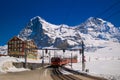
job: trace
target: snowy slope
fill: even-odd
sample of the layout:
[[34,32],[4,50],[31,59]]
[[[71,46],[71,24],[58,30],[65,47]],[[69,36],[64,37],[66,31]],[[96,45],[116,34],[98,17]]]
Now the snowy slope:
[[18,72],[27,70],[29,69],[20,68],[16,68],[13,64],[13,62],[20,62],[19,59],[18,59],[14,57],[5,56],[1,56],[0,59],[0,74],[8,72]]
[[[89,69],[88,75],[89,74],[93,75],[107,78],[109,80],[120,80],[120,48],[119,50],[120,46],[120,43],[116,43],[111,41],[108,41],[103,45],[107,47],[101,48],[99,49],[94,52],[85,52],[85,61],[86,59],[85,65],[85,69]],[[78,57],[79,63],[73,63],[72,69],[79,71],[83,71],[82,70],[81,58],[82,56],[78,54]],[[65,66],[71,68],[71,66],[69,65],[67,66]],[[77,53],[79,52],[74,52]]]

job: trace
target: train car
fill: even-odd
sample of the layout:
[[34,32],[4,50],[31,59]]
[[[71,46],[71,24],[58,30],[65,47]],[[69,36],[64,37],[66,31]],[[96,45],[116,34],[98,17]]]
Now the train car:
[[51,66],[60,66],[64,65],[68,63],[67,59],[65,59],[57,57],[52,57],[51,60]]

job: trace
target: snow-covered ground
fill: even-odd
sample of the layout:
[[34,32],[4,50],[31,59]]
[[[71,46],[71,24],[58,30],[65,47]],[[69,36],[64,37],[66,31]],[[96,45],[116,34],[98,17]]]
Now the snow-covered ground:
[[[107,78],[109,80],[120,80],[120,52],[119,48],[120,50],[120,45],[119,43],[109,42],[106,44],[103,45],[107,47],[96,50],[98,51],[92,52],[85,52],[85,58],[86,60],[85,65],[85,69],[89,69],[88,75],[89,74],[99,76]],[[82,71],[82,67],[81,63],[80,59],[81,61],[81,57],[82,56],[78,55],[79,56],[78,58],[79,62],[77,63],[73,63],[72,69],[79,71]],[[67,67],[71,68],[72,67],[68,65]]]
[[27,70],[29,69],[20,68],[16,68],[12,63],[14,62],[18,62],[18,59],[13,57],[6,56],[2,56],[1,58],[0,56],[0,75],[2,73],[13,72],[17,72]]
[[[1,73],[14,72],[18,72],[28,70],[30,69],[20,68],[16,68],[13,64],[13,62],[25,62],[25,59],[23,58],[18,58],[7,56],[4,56],[0,57],[0,75]],[[42,59],[34,60],[36,59],[27,59],[27,62],[30,63],[42,63]],[[49,63],[49,58],[44,58],[44,63]]]
[[[109,80],[120,80],[120,43],[118,43],[110,41],[106,41],[102,43],[100,43],[103,48],[100,48],[98,49],[94,52],[86,52],[85,50],[85,58],[86,60],[85,65],[85,69],[89,69],[89,70],[88,74],[104,77],[108,79]],[[54,51],[48,51],[48,55],[43,51],[39,51],[39,53],[42,57],[43,53],[44,52],[45,59],[44,57],[44,59],[45,63],[49,63],[50,56],[53,57],[51,56],[67,57],[71,57],[71,53],[73,57],[77,55],[78,59],[79,62],[77,63],[73,63],[72,69],[79,71],[82,71],[81,58],[81,54],[80,56],[79,51],[67,51],[63,52],[62,50],[58,51],[52,50]],[[24,59],[20,58],[20,59],[12,57],[7,56],[5,57],[0,57],[0,73],[5,72],[13,71],[17,71],[26,70],[23,68],[19,69],[15,68],[12,64],[12,62],[24,62]],[[35,63],[40,63],[43,61],[41,60],[28,60],[28,62]],[[67,67],[71,68],[70,64],[69,66],[68,64]]]
[[[87,69],[90,71],[86,73],[88,73],[88,74],[102,77],[107,78],[109,80],[120,80],[120,60],[111,60],[105,61],[97,60],[99,61],[95,61],[87,62],[85,64],[85,71]],[[73,63],[72,65],[72,69],[77,70],[75,71],[80,71],[81,73],[82,69],[82,64],[80,63]],[[69,65],[66,66],[69,68],[71,68],[71,66]]]

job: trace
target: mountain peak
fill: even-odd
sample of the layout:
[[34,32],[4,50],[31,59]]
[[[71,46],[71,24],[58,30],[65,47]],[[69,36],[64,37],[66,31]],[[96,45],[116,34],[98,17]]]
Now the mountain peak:
[[86,20],[88,21],[96,22],[103,23],[108,22],[104,20],[103,19],[94,17],[91,17]]
[[108,28],[114,28],[115,26],[110,22],[104,20],[100,18],[92,17],[88,18],[83,24],[84,26],[88,26],[92,27],[96,28],[94,27],[101,29],[99,28],[103,28],[103,26],[105,30],[106,26]]
[[42,22],[46,22],[44,19],[39,16],[35,16],[37,17],[33,17],[30,21],[33,22],[36,21],[34,22],[39,22],[37,21]]
[[89,17],[88,20],[91,20],[95,18],[96,17]]
[[37,17],[33,17],[31,20],[31,21],[35,20],[39,20],[43,19],[39,16],[35,16]]

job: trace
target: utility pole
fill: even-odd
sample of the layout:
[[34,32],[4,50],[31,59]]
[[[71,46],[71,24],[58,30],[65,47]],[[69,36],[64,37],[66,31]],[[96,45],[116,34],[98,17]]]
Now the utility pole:
[[55,49],[54,51],[54,58],[55,56]]
[[65,54],[65,49],[63,49],[63,59]]
[[85,59],[84,52],[84,43],[85,42],[81,41],[82,45],[82,71],[86,70],[85,69],[85,60],[84,57]]
[[43,57],[42,55],[43,58],[42,61],[42,68],[44,64],[44,51],[42,50]]
[[48,54],[49,54],[49,65],[51,63],[51,59],[50,61],[51,57],[50,50]]

